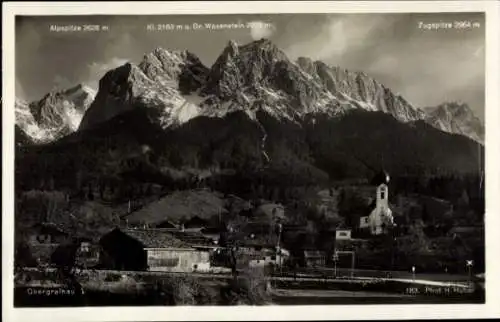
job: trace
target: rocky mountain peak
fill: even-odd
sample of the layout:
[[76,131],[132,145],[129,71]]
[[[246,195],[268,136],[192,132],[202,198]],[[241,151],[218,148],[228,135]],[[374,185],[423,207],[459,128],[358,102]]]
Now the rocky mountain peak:
[[408,101],[365,73],[360,71],[353,71],[335,66],[331,66],[321,61],[314,61],[305,57],[299,57],[297,60],[297,65],[310,75],[340,101],[342,105],[346,105],[371,111],[381,111],[391,115],[400,121],[405,122],[414,121],[424,118],[425,113],[417,107],[412,106]]
[[238,43],[233,40],[230,40],[227,45],[224,49],[222,55],[224,55],[237,56],[239,53],[239,47]]
[[449,114],[455,117],[475,117],[475,116],[468,104],[465,103],[460,101],[455,101],[451,102],[446,102],[440,105],[436,108],[436,112],[438,113],[442,113]]
[[307,57],[298,57],[296,62],[303,70],[309,74],[314,75],[316,72],[316,67],[315,62],[311,59]]
[[230,41],[212,67],[209,74],[206,85],[203,89],[203,94],[216,96],[219,101],[246,101],[251,107],[255,101],[259,101],[259,106],[266,105],[276,105],[277,101],[282,100],[288,96],[290,103],[287,109],[293,108],[298,111],[309,109],[314,100],[321,96],[317,91],[322,91],[316,84],[308,82],[310,77],[287,58],[286,54],[282,51],[268,39],[260,39],[239,47],[234,41]]
[[446,102],[435,107],[430,107],[426,108],[427,113],[426,120],[428,123],[443,131],[451,133],[460,134],[468,137],[480,143],[484,143],[484,131],[485,131],[483,122],[476,116],[468,104],[458,101]]
[[[33,102],[29,104],[30,111],[38,125],[45,128],[61,127],[67,118],[67,113],[74,114],[83,114],[91,104],[95,96],[95,92],[91,89],[83,84],[79,84],[71,88],[64,90],[55,90],[48,93],[39,101]],[[82,118],[72,114],[71,127],[75,126],[76,121],[75,117]]]
[[200,71],[206,72],[207,69],[196,55],[186,50],[178,51],[173,51],[167,50],[161,47],[157,47],[151,52],[143,56],[143,59],[138,66],[148,78],[153,79],[160,77],[174,81],[187,69],[196,69]]
[[189,95],[205,84],[208,70],[197,56],[187,50],[179,51],[171,51],[157,46],[152,52],[146,54],[138,65],[131,63],[127,63],[106,73],[100,81],[99,91],[93,104],[89,109],[81,123],[80,128],[85,129],[106,121],[118,115],[139,107],[144,107],[148,111],[154,111],[157,116],[161,116],[157,121],[163,126],[171,125],[171,115],[175,113],[176,108],[183,106],[192,106],[185,100],[184,95]]
[[50,142],[77,130],[84,114],[95,98],[95,92],[89,87],[83,84],[79,84],[68,89],[51,91],[42,97],[40,100],[29,103],[16,99],[15,109],[16,113],[16,124],[21,132],[28,138],[34,142],[43,143]]

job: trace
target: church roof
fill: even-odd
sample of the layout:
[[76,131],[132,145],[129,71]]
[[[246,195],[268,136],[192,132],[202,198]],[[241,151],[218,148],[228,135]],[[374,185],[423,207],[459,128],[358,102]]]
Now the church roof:
[[377,186],[384,183],[384,184],[388,184],[390,179],[389,174],[384,170],[382,170],[376,174],[372,179],[371,184]]

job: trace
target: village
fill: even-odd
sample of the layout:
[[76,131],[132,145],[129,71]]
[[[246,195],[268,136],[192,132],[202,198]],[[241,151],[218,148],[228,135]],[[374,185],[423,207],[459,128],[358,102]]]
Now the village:
[[[262,204],[257,210],[247,209],[247,217],[238,220],[224,221],[220,213],[217,221],[204,219],[197,216],[175,221],[155,212],[155,208],[145,208],[129,212],[120,218],[120,223],[97,238],[76,238],[56,224],[48,222],[36,223],[30,230],[28,241],[33,266],[59,266],[99,270],[158,272],[179,273],[233,274],[246,269],[261,269],[274,276],[316,276],[318,272],[330,278],[352,277],[356,274],[366,276],[368,270],[375,271],[380,278],[392,276],[391,271],[415,272],[416,266],[419,273],[423,270],[418,262],[410,263],[402,269],[394,265],[394,255],[398,237],[403,241],[408,233],[410,219],[394,218],[389,201],[389,175],[382,171],[373,178],[367,191],[373,195],[373,202],[365,216],[359,216],[358,220],[323,229],[319,243],[311,242],[311,235],[319,232],[311,232],[307,226],[286,222],[285,206],[275,203]],[[384,256],[383,261],[393,263],[380,267],[370,259],[368,253],[378,254],[376,250],[371,252],[367,246],[376,242],[380,245],[391,245],[391,260]],[[450,240],[458,236],[481,234],[481,227],[464,227],[456,226],[449,230]],[[434,208],[427,206],[428,211],[445,213],[450,206],[442,202],[434,202]],[[70,244],[74,254],[68,255],[59,249]],[[442,273],[453,272],[445,264],[437,269]],[[375,274],[371,271],[368,276]]]

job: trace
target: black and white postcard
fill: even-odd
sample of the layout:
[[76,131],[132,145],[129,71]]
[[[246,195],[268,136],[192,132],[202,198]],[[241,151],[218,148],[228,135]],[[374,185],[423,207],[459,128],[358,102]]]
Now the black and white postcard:
[[493,316],[499,312],[494,304],[498,299],[497,239],[499,182],[498,159],[498,6],[489,1],[405,2],[276,3],[82,3],[76,4],[8,3],[4,6],[3,171],[3,257],[4,305],[13,321],[47,314],[65,320],[125,320],[287,318],[350,319]]

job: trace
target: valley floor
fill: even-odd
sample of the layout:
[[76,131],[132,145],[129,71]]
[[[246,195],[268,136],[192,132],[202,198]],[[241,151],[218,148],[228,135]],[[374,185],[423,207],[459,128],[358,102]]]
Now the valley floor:
[[[291,277],[267,277],[268,282],[267,293],[272,304],[283,305],[328,304],[386,304],[409,303],[484,303],[484,289],[473,288],[462,281],[451,283],[452,282],[404,279],[385,279],[365,277],[356,277],[352,279],[322,279],[311,276]],[[86,272],[80,271],[78,279],[83,292],[74,292],[70,294],[40,294],[40,291],[55,290],[67,290],[72,288],[66,284],[53,281],[34,279],[26,281],[17,281],[15,289],[15,306],[21,307],[72,306],[125,306],[174,305],[165,303],[157,293],[151,293],[151,285],[161,280],[183,275],[194,279],[204,288],[211,291],[207,294],[213,294],[214,298],[204,300],[217,305],[215,298],[219,297],[219,291],[228,286],[233,276],[226,274],[172,274],[149,272],[142,272],[98,271]],[[116,281],[107,281],[106,276],[120,272],[121,279]],[[85,273],[98,274],[99,278],[87,280],[81,278]]]

